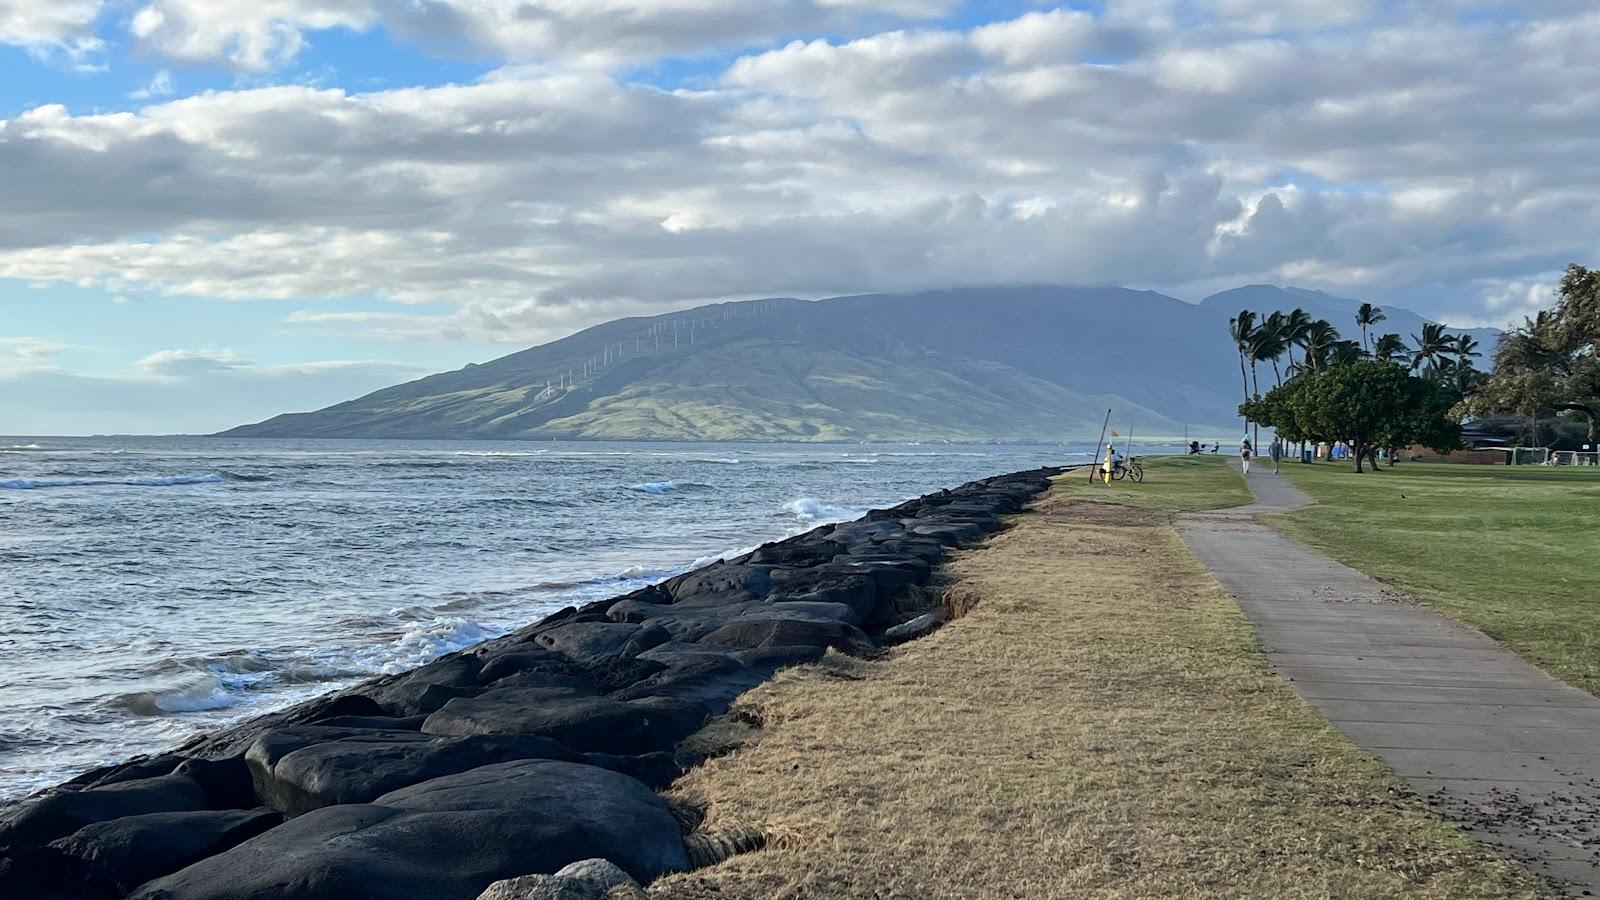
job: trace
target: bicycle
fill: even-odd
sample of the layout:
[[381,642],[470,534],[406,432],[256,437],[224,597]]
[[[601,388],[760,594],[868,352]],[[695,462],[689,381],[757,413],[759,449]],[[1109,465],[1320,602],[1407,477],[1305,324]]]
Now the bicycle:
[[1142,483],[1144,476],[1144,471],[1139,461],[1140,457],[1130,457],[1124,462],[1118,462],[1113,465],[1112,472],[1112,480],[1120,480],[1125,477],[1136,483]]

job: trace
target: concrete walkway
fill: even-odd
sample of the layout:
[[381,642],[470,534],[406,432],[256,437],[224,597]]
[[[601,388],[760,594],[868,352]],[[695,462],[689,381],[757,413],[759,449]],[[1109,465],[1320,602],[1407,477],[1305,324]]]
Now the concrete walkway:
[[1423,608],[1399,592],[1257,523],[1253,514],[1307,505],[1311,500],[1284,477],[1257,466],[1247,480],[1257,501],[1245,507],[1180,516],[1176,523],[1189,546],[1237,600],[1254,625],[1273,668],[1348,737],[1381,759],[1440,811],[1507,856],[1523,862],[1572,896],[1600,896],[1600,699],[1560,683],[1480,633]]

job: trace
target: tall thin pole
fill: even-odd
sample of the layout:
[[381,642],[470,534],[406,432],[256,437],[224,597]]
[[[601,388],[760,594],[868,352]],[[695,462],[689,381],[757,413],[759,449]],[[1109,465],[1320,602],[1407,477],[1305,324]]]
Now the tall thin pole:
[[[1100,458],[1100,452],[1099,448],[1105,445],[1105,435],[1108,428],[1112,410],[1108,409],[1105,417],[1103,423],[1101,435],[1096,447],[1094,458],[1097,462]],[[1097,466],[1091,465],[1088,472],[1089,481],[1093,483],[1095,472]]]

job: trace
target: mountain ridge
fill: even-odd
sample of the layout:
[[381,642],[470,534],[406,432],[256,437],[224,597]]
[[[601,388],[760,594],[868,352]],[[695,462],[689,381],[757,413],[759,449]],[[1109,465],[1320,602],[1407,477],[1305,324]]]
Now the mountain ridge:
[[[1225,332],[1233,301],[1253,296],[1262,312],[1303,297],[1287,289],[1252,285],[1190,303],[1158,293],[1115,287],[1032,286],[850,295],[811,301],[787,298],[724,302],[662,315],[612,320],[536,347],[386,388],[321,410],[291,413],[221,432],[229,437],[851,441],[1048,441],[1094,439],[1108,407],[1145,435],[1170,437],[1237,427],[1235,410],[1241,396],[1235,352]],[[1416,314],[1396,309],[1397,323],[1422,322]]]

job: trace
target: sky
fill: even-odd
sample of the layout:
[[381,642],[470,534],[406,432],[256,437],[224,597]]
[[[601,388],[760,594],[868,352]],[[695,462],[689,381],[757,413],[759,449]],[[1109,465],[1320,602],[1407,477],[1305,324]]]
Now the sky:
[[1568,262],[1600,263],[1600,9],[1592,0],[988,0],[0,0],[0,434],[203,432],[347,399],[388,384],[501,355],[608,319],[734,298],[839,294],[995,284],[1122,284],[1191,299],[1250,282],[1293,285],[1402,306],[1455,325],[1504,325],[1552,302],[1555,277]]

